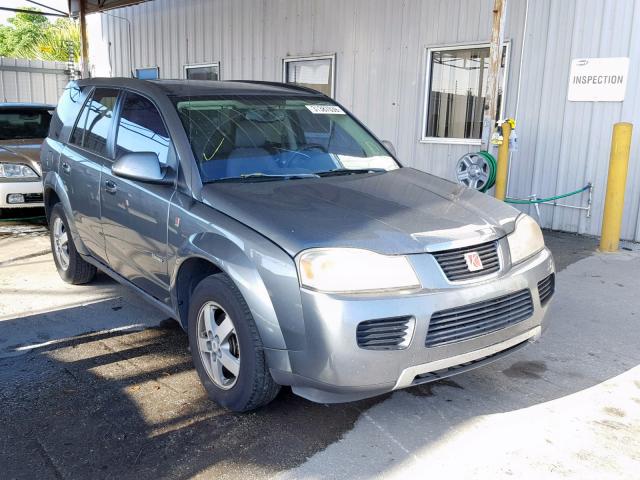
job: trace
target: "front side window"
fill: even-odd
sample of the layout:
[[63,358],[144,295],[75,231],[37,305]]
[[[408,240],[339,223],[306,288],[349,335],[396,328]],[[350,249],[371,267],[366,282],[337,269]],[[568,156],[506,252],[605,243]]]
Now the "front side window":
[[185,65],[185,75],[186,79],[195,80],[211,80],[216,81],[220,79],[220,68],[218,63],[202,65]]
[[170,145],[169,137],[161,116],[154,104],[146,98],[137,94],[128,92],[123,104],[117,131],[116,146],[116,159],[128,152],[152,152],[157,154],[160,162],[166,164]]
[[0,140],[23,139],[37,139],[46,138],[47,136],[52,115],[48,110],[41,109],[18,108],[20,109],[0,109]]
[[111,125],[113,115],[113,111],[119,91],[117,89],[103,88],[97,88],[93,93],[84,106],[77,124],[71,136],[70,142],[100,155],[107,156],[107,139]]
[[333,97],[335,62],[335,56],[298,58],[288,58],[284,60],[284,82],[290,84],[298,85],[311,88],[331,97]]
[[[481,140],[483,118],[488,88],[489,60],[489,46],[457,47],[428,50],[429,64],[427,84],[426,120],[423,135],[424,139],[456,139],[476,141]],[[499,87],[497,117],[500,117],[504,84]],[[503,47],[502,70],[500,77],[504,79],[506,56],[506,47]]]
[[243,180],[259,178],[266,179],[284,177],[309,177],[377,171],[382,172],[398,168],[397,164],[382,145],[356,121],[339,107],[323,97],[231,96],[227,97],[211,97],[173,98],[190,142],[204,182],[220,180]]

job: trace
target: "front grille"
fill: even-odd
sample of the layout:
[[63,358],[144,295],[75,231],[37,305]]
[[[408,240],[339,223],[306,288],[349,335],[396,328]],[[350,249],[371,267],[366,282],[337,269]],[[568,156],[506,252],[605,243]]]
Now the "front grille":
[[[500,265],[496,240],[483,244],[433,253],[433,255],[449,280],[453,281],[470,279],[490,274],[496,272],[500,269]],[[471,252],[477,252],[482,262],[483,266],[481,270],[471,272],[468,268],[464,255]]]
[[469,339],[498,330],[525,320],[533,314],[533,304],[530,291],[526,289],[512,294],[506,295],[489,300],[437,312],[432,315],[425,343],[426,347],[433,347]]
[[555,276],[556,275],[552,274],[547,277],[539,282],[538,283],[538,288],[540,300],[541,305],[545,305],[550,299],[554,293],[555,287]]
[[24,195],[25,199],[25,203],[42,203],[43,201],[43,194],[41,193],[29,193],[31,194],[26,194]]
[[359,347],[364,349],[379,350],[395,350],[408,347],[414,329],[415,321],[414,317],[395,317],[390,318],[362,321],[357,327],[357,342]]

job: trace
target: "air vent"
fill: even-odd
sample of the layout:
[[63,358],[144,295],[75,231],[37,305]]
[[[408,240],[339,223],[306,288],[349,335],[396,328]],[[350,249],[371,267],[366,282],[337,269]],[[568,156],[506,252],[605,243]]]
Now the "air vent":
[[425,343],[426,347],[433,347],[461,341],[499,330],[527,319],[533,314],[533,301],[529,290],[525,289],[512,294],[506,295],[489,300],[437,312],[432,315]]
[[538,283],[538,289],[540,300],[541,305],[546,305],[553,295],[555,288],[555,276],[556,275],[552,274],[547,277],[539,282]]
[[357,327],[357,343],[360,348],[374,350],[396,350],[405,348],[409,345],[413,332],[416,320],[412,317],[395,317],[390,318],[362,321]]
[[[500,263],[497,248],[497,242],[493,241],[486,243],[473,246],[433,253],[434,256],[448,279],[452,281],[466,280],[483,276],[496,272],[500,269]],[[470,271],[464,254],[476,252],[480,258],[482,265],[482,269],[475,271]]]

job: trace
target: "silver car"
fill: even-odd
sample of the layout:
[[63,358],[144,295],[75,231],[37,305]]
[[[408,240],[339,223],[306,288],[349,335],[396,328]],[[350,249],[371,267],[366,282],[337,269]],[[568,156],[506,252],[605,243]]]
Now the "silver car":
[[53,111],[55,107],[51,105],[35,103],[0,103],[0,214],[5,210],[12,210],[22,208],[43,207],[43,195],[40,162],[40,149],[42,141],[46,137]]
[[69,83],[62,95],[41,153],[44,177],[44,197],[56,267],[64,281],[76,284],[89,282],[99,268],[179,321],[188,334],[195,368],[211,399],[230,409],[243,412],[270,402],[283,384],[304,398],[323,403],[351,401],[440,379],[490,362],[539,338],[554,285],[554,262],[535,220],[488,196],[411,168],[402,167],[388,142],[382,142],[339,104],[311,89],[265,82],[147,81],[128,79],[92,79]]

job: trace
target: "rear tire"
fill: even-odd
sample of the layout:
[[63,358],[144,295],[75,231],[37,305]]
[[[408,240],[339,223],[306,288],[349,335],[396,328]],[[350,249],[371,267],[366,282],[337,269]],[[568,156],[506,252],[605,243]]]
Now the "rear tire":
[[236,412],[243,412],[255,409],[268,403],[274,399],[281,387],[273,381],[268,368],[261,339],[251,313],[241,294],[229,277],[221,272],[207,277],[198,284],[190,300],[188,323],[189,344],[196,371],[210,398],[222,406]]
[[63,208],[61,204],[57,203],[52,210],[49,221],[49,228],[51,247],[56,267],[60,276],[65,282],[76,285],[89,283],[94,277],[98,269],[84,260],[77,251],[71,235]]

